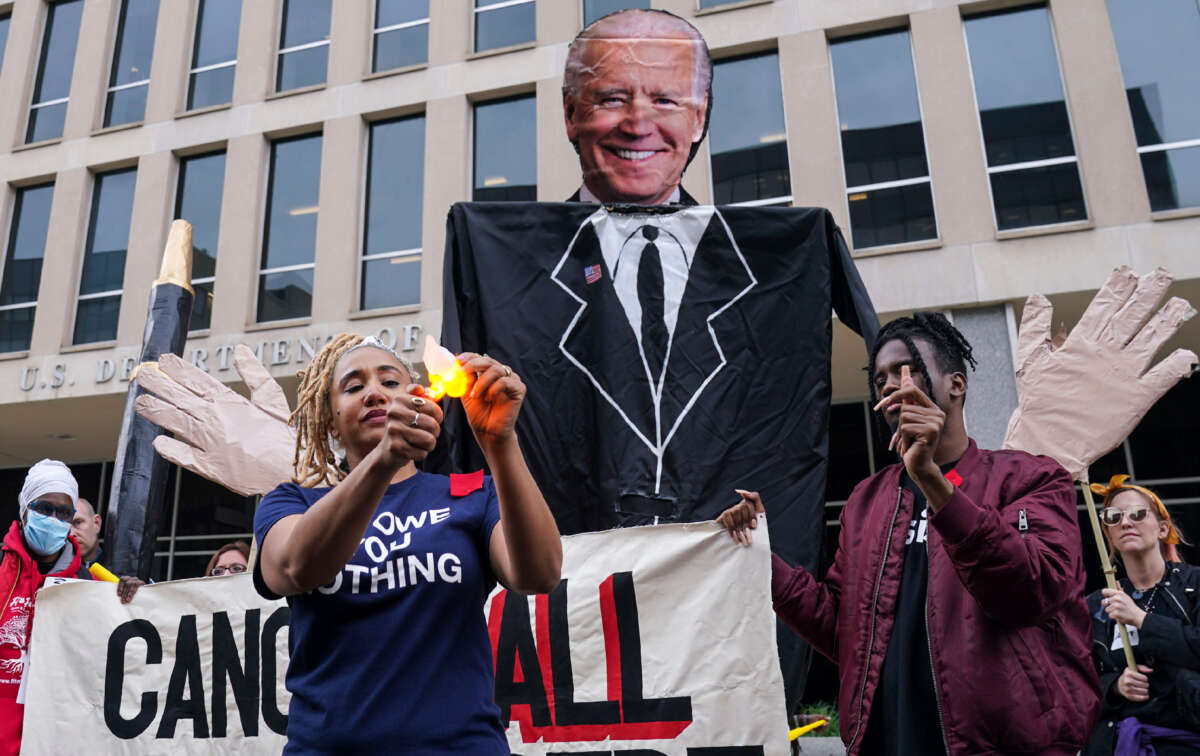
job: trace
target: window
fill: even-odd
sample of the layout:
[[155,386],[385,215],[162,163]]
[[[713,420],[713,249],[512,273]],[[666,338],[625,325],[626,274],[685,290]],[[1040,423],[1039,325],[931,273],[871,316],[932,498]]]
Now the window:
[[536,37],[535,0],[474,0],[474,51],[480,52],[534,41]]
[[258,293],[257,320],[261,322],[310,316],[311,310],[317,224],[322,137],[318,134],[273,142],[271,149],[270,169],[262,259]]
[[11,16],[8,14],[0,14],[0,72],[2,68],[8,30],[10,23]]
[[129,169],[96,175],[75,320],[73,344],[81,344],[116,339],[126,254],[130,233],[136,169]]
[[79,32],[83,0],[66,0],[48,5],[45,26],[25,142],[32,143],[61,137],[64,124],[73,69],[74,58]]
[[472,197],[473,201],[536,201],[537,152],[536,137],[536,104],[534,95],[475,105],[474,120],[474,185]]
[[966,31],[997,226],[998,230],[1080,221],[1087,219],[1082,188],[1049,15],[1046,7],[1029,7],[969,18],[965,22]]
[[377,72],[426,63],[428,58],[429,0],[377,0],[375,16],[374,47],[372,62],[372,71]]
[[326,81],[331,9],[331,0],[283,0],[281,30],[276,79],[276,91],[283,91],[320,84]]
[[830,45],[853,246],[858,249],[936,238],[937,232],[921,116],[908,29],[835,42]]
[[785,204],[791,201],[790,180],[778,54],[772,53],[723,61],[716,64],[714,70],[712,120],[710,130],[713,194],[715,204]]
[[241,0],[198,0],[196,26],[186,106],[188,110],[198,109],[231,102],[237,61],[237,51],[241,10]]
[[419,304],[420,296],[423,190],[423,167],[425,151],[425,117],[417,116],[403,119],[372,124],[370,130],[360,294],[360,309],[365,310],[395,306]]
[[650,0],[583,0],[583,23],[584,27],[605,16],[618,11],[629,9],[650,9]]
[[17,189],[13,208],[12,223],[6,254],[0,274],[0,353],[29,350],[44,254],[53,192],[53,183]]
[[215,275],[215,266],[218,244],[226,156],[223,152],[181,159],[174,217],[187,220],[192,226],[193,261],[192,268],[193,306],[189,321],[189,330],[206,329],[210,326]]
[[115,44],[103,125],[106,127],[143,120],[153,52],[159,0],[123,0]]
[[1108,9],[1119,55],[1142,167],[1153,212],[1200,205],[1200,7],[1195,0],[1163,0],[1153,3],[1136,3],[1129,0],[1108,0]]

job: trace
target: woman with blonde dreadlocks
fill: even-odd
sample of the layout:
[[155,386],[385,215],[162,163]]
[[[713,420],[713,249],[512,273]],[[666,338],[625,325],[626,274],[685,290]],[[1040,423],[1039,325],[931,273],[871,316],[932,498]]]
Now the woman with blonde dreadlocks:
[[497,707],[493,701],[493,662],[482,606],[496,580],[518,592],[550,592],[559,582],[562,553],[557,526],[524,461],[513,426],[527,389],[511,369],[486,356],[465,353],[458,357],[473,383],[461,402],[492,473],[445,476],[421,473],[414,466],[435,447],[442,419],[441,408],[424,395],[401,358],[378,339],[341,334],[324,347],[301,375],[297,407],[290,420],[297,430],[294,483],[282,484],[263,499],[254,520],[260,550],[254,576],[259,592],[268,597],[286,596],[292,611],[287,686],[291,694],[286,753],[509,754]]
[[[1107,485],[1090,484],[1093,492],[1104,497],[1102,520],[1112,556],[1119,556],[1124,573],[1117,590],[1104,589],[1088,596],[1094,631],[1093,659],[1098,671],[1103,705],[1100,720],[1084,753],[1088,756],[1156,753],[1160,756],[1197,753],[1200,748],[1200,569],[1181,562],[1176,546],[1183,541],[1160,497],[1151,490],[1128,482],[1129,475],[1115,475]],[[1117,622],[1126,624],[1137,668],[1127,667]]]

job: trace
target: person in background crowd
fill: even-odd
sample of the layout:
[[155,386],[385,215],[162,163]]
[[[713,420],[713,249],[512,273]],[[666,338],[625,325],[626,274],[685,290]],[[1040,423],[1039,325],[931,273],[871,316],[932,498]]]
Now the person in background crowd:
[[[437,403],[423,396],[402,359],[378,339],[342,334],[329,341],[301,374],[296,411],[295,482],[281,485],[264,498],[255,515],[255,532],[260,548],[253,575],[261,596],[287,596],[291,612],[291,656],[285,683],[292,694],[285,753],[510,754],[494,696],[494,666],[482,604],[497,581],[520,592],[550,592],[559,582],[563,554],[557,526],[524,460],[514,427],[526,390],[512,370],[489,357],[466,353],[457,356],[472,383],[461,404],[492,473],[444,476],[418,472],[415,465],[435,447],[443,415]],[[346,474],[334,449],[345,450]]]
[[[963,417],[968,365],[975,366],[970,343],[939,313],[919,312],[890,322],[879,331],[869,364],[870,392],[891,431],[900,460],[857,485],[841,513],[837,554],[823,581],[773,555],[772,594],[776,613],[819,651],[840,665],[839,707],[841,734],[850,754],[1075,754],[1086,743],[1099,706],[1095,671],[1088,656],[1091,637],[1083,594],[1084,572],[1073,485],[1069,474],[1054,460],[1017,451],[983,451],[967,435]],[[736,542],[748,543],[763,505],[756,493],[740,492],[743,500],[718,516]]]
[[61,577],[90,581],[91,575],[83,564],[80,546],[70,534],[78,496],[78,485],[68,467],[60,461],[45,459],[30,467],[19,496],[19,518],[11,526],[3,541],[0,563],[0,591],[8,597],[0,611],[0,756],[15,756],[20,752],[24,707],[17,699],[28,658],[29,639],[33,621],[35,595],[48,577]]
[[114,579],[118,580],[117,592],[121,603],[129,603],[141,586],[145,584],[141,579],[134,576],[123,576],[118,579],[101,565],[98,565],[102,552],[98,539],[102,528],[102,518],[87,499],[81,497],[76,500],[74,517],[71,521],[70,535],[75,538],[81,552],[83,565],[91,571],[97,564],[101,573],[92,577],[99,579]]
[[88,567],[99,560],[101,553],[99,538],[102,526],[102,519],[88,500],[80,496],[76,502],[75,513],[71,523],[71,529],[70,533],[78,542],[84,565]]
[[210,560],[204,572],[204,576],[219,576],[244,573],[247,569],[249,563],[250,551],[249,545],[243,541],[236,541],[221,546],[214,554]]
[[[1124,574],[1117,590],[1103,589],[1087,596],[1094,632],[1093,657],[1099,673],[1102,702],[1101,718],[1085,751],[1086,756],[1151,753],[1160,756],[1195,754],[1200,750],[1200,569],[1183,563],[1175,546],[1184,541],[1158,495],[1146,488],[1128,483],[1129,475],[1115,475],[1107,485],[1092,483],[1093,492],[1104,497],[1102,519],[1111,554],[1119,555]],[[1117,623],[1126,624],[1137,667],[1128,668]]]

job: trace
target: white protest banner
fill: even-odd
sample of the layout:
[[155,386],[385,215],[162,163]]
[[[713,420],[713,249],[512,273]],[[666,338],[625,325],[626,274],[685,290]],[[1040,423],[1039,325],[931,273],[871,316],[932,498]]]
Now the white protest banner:
[[564,537],[563,581],[552,594],[522,597],[497,589],[486,606],[497,675],[495,689],[512,752],[524,756],[575,753],[652,756],[783,756],[790,753],[784,696],[770,595],[770,553],[765,522],[761,517],[752,547],[739,546],[714,522],[633,528]]
[[267,601],[256,595],[250,574],[176,581],[141,587],[131,604],[120,605],[112,582],[74,582],[46,587],[37,594],[22,744],[22,754],[81,753],[126,754],[278,754],[284,746],[289,698],[283,683],[288,660],[289,609],[283,601]]
[[[564,537],[563,581],[552,594],[520,597],[496,590],[485,607],[497,670],[496,693],[513,753],[523,756],[576,753],[653,756],[784,756],[789,753],[785,708],[770,598],[770,556],[765,521],[761,519],[751,548],[739,546],[714,522],[626,529]],[[22,753],[189,754],[278,754],[285,744],[289,610],[283,601],[267,601],[256,595],[249,575],[176,581],[142,587],[131,604],[119,604],[112,583],[75,582],[47,587],[37,594]]]

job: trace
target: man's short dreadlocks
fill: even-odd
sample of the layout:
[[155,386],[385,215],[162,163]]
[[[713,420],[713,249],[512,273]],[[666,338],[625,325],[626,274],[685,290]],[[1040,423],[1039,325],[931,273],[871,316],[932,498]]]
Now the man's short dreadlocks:
[[887,323],[879,331],[871,351],[867,372],[872,406],[878,402],[874,378],[875,367],[878,354],[884,344],[893,340],[902,340],[912,356],[913,365],[924,378],[925,386],[931,390],[932,383],[927,367],[913,339],[920,338],[931,345],[940,372],[945,373],[959,372],[966,373],[968,363],[973,371],[977,365],[971,346],[961,332],[957,329],[940,312],[918,311],[911,317],[901,317]]

